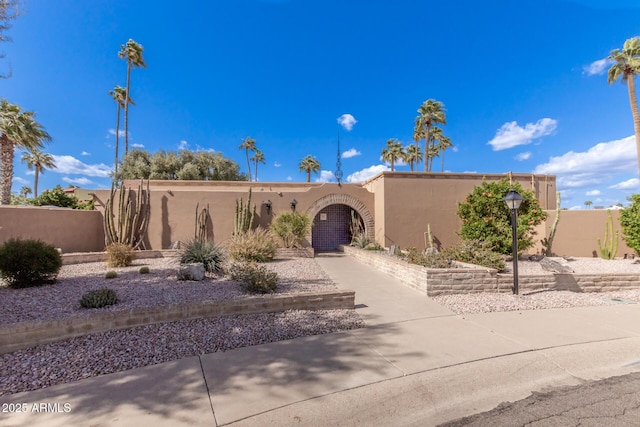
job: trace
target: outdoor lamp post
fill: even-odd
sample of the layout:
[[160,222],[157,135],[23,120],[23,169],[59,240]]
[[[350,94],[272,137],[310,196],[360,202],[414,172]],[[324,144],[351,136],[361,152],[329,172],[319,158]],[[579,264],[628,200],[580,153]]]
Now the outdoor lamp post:
[[517,211],[524,199],[518,192],[513,189],[511,189],[504,198],[504,200],[511,211],[512,237],[513,274],[514,279],[513,293],[517,295],[519,293],[518,280],[518,257],[517,234]]

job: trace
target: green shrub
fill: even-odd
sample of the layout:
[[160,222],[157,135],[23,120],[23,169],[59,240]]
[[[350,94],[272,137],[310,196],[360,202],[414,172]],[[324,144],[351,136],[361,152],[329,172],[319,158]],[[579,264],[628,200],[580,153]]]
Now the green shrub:
[[365,248],[372,243],[373,243],[373,239],[369,237],[366,233],[362,232],[354,236],[351,242],[351,246],[352,246],[360,248]]
[[444,251],[443,254],[446,258],[458,261],[496,269],[502,272],[505,268],[505,261],[503,255],[498,253],[493,250],[491,244],[488,242],[477,240],[463,240],[456,245]]
[[401,256],[410,263],[422,266],[429,268],[449,268],[450,266],[449,259],[442,253],[427,253],[420,251],[415,248],[407,248],[405,252]]
[[252,293],[259,293],[263,294],[275,291],[277,284],[278,277],[276,273],[268,270],[265,266],[261,266],[254,262],[236,262],[229,265],[227,272],[231,279],[240,282],[244,289]]
[[619,219],[623,232],[623,239],[627,245],[629,247],[635,250],[636,254],[640,255],[640,194],[634,194],[627,199],[632,202],[631,205],[621,210]]
[[375,251],[382,251],[386,249],[379,244],[380,243],[374,242],[373,243],[369,243],[365,248],[366,250]]
[[150,272],[150,270],[148,266],[144,266],[139,269],[139,274],[149,274]]
[[118,276],[116,271],[108,271],[105,275],[105,279],[110,279],[117,278]]
[[229,242],[228,247],[229,257],[233,260],[238,260],[262,262],[270,261],[275,257],[277,246],[274,236],[265,229],[257,228],[259,229],[252,230],[232,236]]
[[524,198],[522,204],[518,210],[517,236],[519,250],[523,251],[533,246],[534,227],[546,219],[546,215],[540,206],[532,191],[525,190],[517,183],[510,184],[506,178],[496,182],[484,182],[473,190],[466,198],[464,202],[458,203],[457,213],[462,222],[462,226],[459,235],[465,240],[481,240],[489,243],[494,251],[503,254],[510,254],[512,250],[512,239],[511,212],[503,199],[510,189],[516,189]]
[[274,219],[269,229],[278,237],[282,240],[284,247],[288,248],[299,247],[307,234],[309,233],[312,225],[312,218],[307,214],[303,214],[296,212],[284,212],[277,215]]
[[0,246],[0,275],[7,283],[9,287],[18,288],[41,285],[55,282],[58,273],[62,265],[62,259],[58,251],[51,245],[39,240],[34,240],[30,239],[26,240],[11,238]]
[[180,262],[184,264],[187,263],[203,263],[206,272],[211,272],[218,273],[222,272],[222,265],[224,258],[222,249],[210,241],[204,241],[194,240],[186,243],[183,249],[181,249]]
[[83,295],[79,302],[82,308],[99,308],[107,306],[116,304],[118,301],[117,295],[115,291],[107,288],[102,288],[97,290],[91,291]]
[[39,196],[37,198],[31,199],[31,203],[36,206],[53,206],[62,207],[85,210],[94,210],[94,205],[93,201],[85,202],[81,202],[73,195],[69,195],[62,189],[60,185],[58,185],[50,190],[46,190]]
[[134,250],[129,245],[122,243],[112,243],[106,247],[108,258],[107,262],[110,267],[123,267],[130,266],[133,260],[134,256]]

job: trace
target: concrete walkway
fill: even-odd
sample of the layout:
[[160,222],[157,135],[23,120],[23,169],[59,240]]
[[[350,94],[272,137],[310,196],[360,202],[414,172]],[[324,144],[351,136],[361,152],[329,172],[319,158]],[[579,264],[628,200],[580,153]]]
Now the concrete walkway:
[[[491,409],[501,402],[519,400],[536,391],[640,371],[640,308],[638,304],[458,316],[387,275],[376,271],[347,256],[334,254],[316,257],[317,261],[341,288],[356,290],[357,311],[368,325],[364,329],[303,338],[205,355],[0,398],[0,425],[21,426],[198,426],[234,425],[239,426],[349,426],[362,425],[429,426]],[[26,413],[6,413],[17,403],[25,405]],[[34,412],[34,408],[49,409],[45,412]],[[35,404],[55,404],[48,408]]]

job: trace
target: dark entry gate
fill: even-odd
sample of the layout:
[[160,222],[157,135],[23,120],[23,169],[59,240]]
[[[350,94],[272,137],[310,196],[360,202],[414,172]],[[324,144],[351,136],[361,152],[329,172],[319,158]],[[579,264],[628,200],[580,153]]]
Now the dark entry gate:
[[350,229],[351,213],[352,208],[346,205],[336,204],[327,206],[320,211],[318,213],[314,219],[312,230],[312,246],[317,251],[330,251],[337,250],[338,245],[351,243]]

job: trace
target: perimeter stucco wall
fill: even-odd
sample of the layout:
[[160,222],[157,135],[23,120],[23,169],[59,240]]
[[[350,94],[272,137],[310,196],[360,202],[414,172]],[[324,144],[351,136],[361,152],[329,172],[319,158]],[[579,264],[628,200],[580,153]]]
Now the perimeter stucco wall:
[[455,244],[459,239],[456,233],[460,228],[460,221],[456,214],[457,204],[478,185],[484,180],[495,181],[511,176],[512,180],[521,184],[524,189],[533,190],[544,209],[555,209],[555,200],[556,184],[554,176],[525,174],[469,174],[406,172],[384,172],[362,185],[375,193],[375,216],[376,240],[385,247],[392,246],[425,248],[425,234],[429,224],[436,246],[445,248]]
[[[557,256],[599,257],[600,253],[598,248],[597,239],[604,241],[605,229],[608,219],[607,209],[591,209],[587,210],[562,210],[560,216],[552,246],[552,250]],[[540,240],[548,236],[556,216],[556,210],[546,211],[548,217],[547,221],[536,228],[538,235],[536,236],[537,246],[529,252],[542,252],[542,246]],[[633,254],[636,252],[627,246],[622,238],[622,229],[619,222],[620,210],[611,210],[614,234],[619,229],[618,247],[617,256],[621,258],[625,254]]]
[[0,206],[0,244],[11,238],[34,239],[39,239],[61,249],[63,253],[80,252],[92,252],[104,250],[104,244],[103,217],[101,213],[96,211],[76,210],[65,208],[53,208],[26,206],[6,206]]
[[[200,209],[208,204],[210,209],[211,221],[208,225],[209,236],[217,243],[222,243],[231,237],[234,227],[236,200],[241,198],[246,203],[249,188],[253,189],[251,205],[256,205],[256,216],[253,224],[268,227],[275,215],[284,211],[290,211],[290,203],[293,199],[297,200],[296,210],[300,212],[309,212],[313,215],[327,203],[341,203],[350,204],[362,214],[367,210],[372,219],[374,214],[374,195],[368,190],[357,184],[346,184],[340,185],[328,183],[272,183],[238,182],[186,181],[164,181],[152,180],[150,184],[151,198],[151,208],[148,239],[145,243],[148,249],[168,249],[173,241],[185,241],[193,239],[196,217],[196,205]],[[102,210],[109,194],[108,190],[94,191],[96,208]],[[137,189],[140,181],[126,181],[125,185]],[[271,213],[262,203],[269,199],[272,203]],[[305,243],[306,247],[310,245],[310,238]]]

